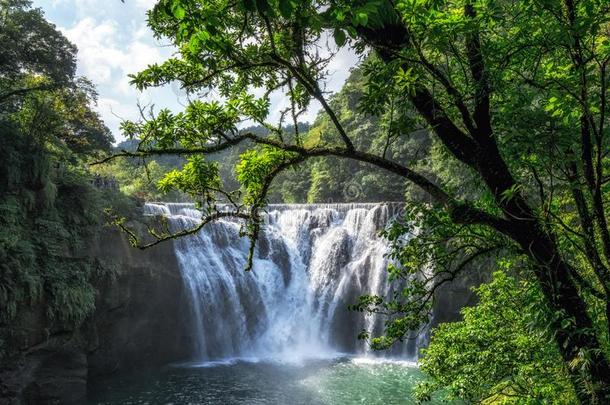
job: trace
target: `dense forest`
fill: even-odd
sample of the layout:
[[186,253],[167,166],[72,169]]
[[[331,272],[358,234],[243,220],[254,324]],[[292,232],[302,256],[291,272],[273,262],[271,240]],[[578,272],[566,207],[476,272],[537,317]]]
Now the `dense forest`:
[[95,291],[90,281],[104,272],[100,265],[79,253],[84,246],[84,241],[103,221],[103,193],[93,187],[93,178],[85,163],[92,158],[111,151],[114,138],[94,109],[96,93],[91,81],[75,75],[77,50],[54,26],[45,20],[40,10],[31,8],[28,1],[2,1],[1,6],[0,96],[0,129],[2,136],[0,147],[0,308],[0,353],[4,356],[20,337],[14,334],[16,315],[26,306],[44,302],[47,317],[58,324],[79,325],[94,309]]
[[[369,167],[362,163],[342,160],[330,157],[321,157],[280,175],[272,185],[268,198],[270,203],[370,202],[403,200],[408,186],[400,177],[389,176],[381,170]],[[171,195],[163,194],[156,186],[168,169],[180,169],[187,160],[172,156],[153,157],[116,160],[107,165],[93,167],[100,175],[116,177],[124,193],[148,199],[183,200],[189,198],[175,193]],[[378,126],[377,118],[357,112],[357,106],[364,92],[364,81],[361,68],[354,68],[341,91],[332,97],[331,104],[337,109],[339,119],[352,130],[354,140],[362,150],[381,153],[386,146],[386,130]],[[219,163],[219,174],[226,189],[238,190],[240,186],[236,178],[235,167],[242,153],[249,147],[245,144],[230,150],[221,151],[211,155],[208,159]],[[414,159],[427,154],[430,148],[430,140],[424,130],[411,135],[410,139],[395,139],[389,152],[396,159]],[[299,123],[299,130],[305,144],[314,144],[332,136],[328,129],[333,125],[326,116],[321,115],[313,124]],[[137,149],[138,140],[128,140],[118,144],[114,150],[133,152]],[[260,136],[269,136],[269,130],[261,125],[242,129]],[[294,125],[284,127],[285,132],[294,136]],[[132,176],[134,169],[140,175]],[[414,199],[416,191],[412,190]]]
[[[353,333],[377,351],[387,350],[431,322],[435,295],[470,271],[483,273],[488,282],[473,287],[477,304],[463,309],[459,321],[436,325],[418,363],[425,376],[414,391],[416,401],[459,400],[469,403],[609,403],[610,397],[610,229],[608,225],[608,90],[610,54],[610,7],[604,0],[550,1],[407,0],[403,1],[161,0],[147,14],[154,35],[172,42],[177,54],[131,77],[133,87],[144,89],[178,82],[192,97],[215,89],[220,99],[193,98],[183,111],[160,110],[144,119],[123,122],[120,135],[127,140],[117,143],[96,110],[97,92],[91,81],[76,75],[77,48],[27,0],[0,0],[0,361],[24,357],[22,316],[33,308],[42,308],[48,330],[74,331],[92,319],[101,281],[115,277],[116,269],[86,253],[93,236],[117,228],[127,232],[131,243],[140,250],[200,232],[206,224],[232,217],[244,221],[240,233],[249,240],[245,271],[251,270],[265,224],[264,213],[269,203],[403,202],[402,216],[381,233],[391,243],[389,282],[399,286],[391,297],[363,295],[349,307],[352,311],[385,316],[384,331]],[[130,221],[150,201],[194,202],[201,215],[201,225],[178,231],[156,224],[137,234]],[[329,61],[344,46],[354,50],[359,58],[342,89],[333,95],[322,90]],[[280,91],[291,104],[278,122],[271,122],[269,93]],[[323,107],[314,122],[304,123],[299,118],[315,100]],[[262,97],[254,96],[252,86],[266,90]]]

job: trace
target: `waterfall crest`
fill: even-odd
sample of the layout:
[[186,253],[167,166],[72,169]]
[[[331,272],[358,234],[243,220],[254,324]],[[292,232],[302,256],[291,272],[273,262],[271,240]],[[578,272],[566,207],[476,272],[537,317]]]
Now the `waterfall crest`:
[[[285,204],[269,205],[264,216],[265,225],[258,240],[252,272],[245,272],[249,240],[239,236],[240,220],[225,219],[209,224],[198,234],[175,240],[174,245],[184,282],[190,295],[190,308],[195,358],[202,361],[242,357],[296,359],[325,356],[341,353],[365,354],[369,351],[365,342],[357,340],[357,334],[363,329],[379,333],[384,325],[382,317],[347,311],[347,305],[355,303],[359,295],[372,294],[387,296],[392,292],[387,282],[387,272],[389,244],[377,234],[399,210],[400,204],[386,203],[382,204]],[[162,215],[168,218],[172,230],[191,228],[198,224],[201,214],[191,204],[175,203],[147,203],[144,209],[145,215]],[[387,355],[416,358],[418,342],[414,339],[397,345]]]

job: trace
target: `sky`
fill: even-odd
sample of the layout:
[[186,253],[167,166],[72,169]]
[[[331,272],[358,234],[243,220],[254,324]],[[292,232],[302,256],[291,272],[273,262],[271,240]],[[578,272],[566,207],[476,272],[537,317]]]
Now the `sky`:
[[[60,31],[79,48],[77,74],[91,79],[96,84],[99,95],[97,109],[118,142],[124,139],[119,130],[120,122],[125,119],[134,120],[139,117],[138,105],[154,105],[155,109],[168,108],[174,111],[180,111],[187,102],[187,98],[178,85],[173,84],[160,88],[138,91],[129,84],[128,74],[137,72],[156,62],[161,62],[172,55],[175,50],[164,40],[155,40],[146,24],[146,11],[155,4],[157,0],[127,0],[123,3],[118,0],[33,0],[33,6],[41,8],[45,13],[46,19],[55,24]],[[356,60],[354,54],[346,50],[338,53],[329,66],[330,75],[325,85],[327,90],[333,92],[340,89]],[[275,120],[279,115],[279,111],[287,105],[287,100],[277,94],[272,96],[271,105],[271,119]],[[319,104],[314,104],[301,119],[312,122],[320,108]]]

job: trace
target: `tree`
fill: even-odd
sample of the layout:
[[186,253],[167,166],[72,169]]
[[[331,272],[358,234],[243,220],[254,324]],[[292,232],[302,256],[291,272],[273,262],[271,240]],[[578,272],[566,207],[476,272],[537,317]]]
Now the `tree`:
[[462,309],[463,321],[443,324],[433,331],[434,336],[422,359],[421,369],[433,379],[420,383],[418,390],[420,399],[429,399],[435,390],[448,388],[447,394],[452,398],[462,398],[471,403],[539,403],[567,404],[576,402],[556,346],[548,344],[548,336],[533,324],[528,313],[539,312],[545,304],[539,290],[526,280],[520,282],[502,272],[495,272],[491,282],[475,289],[480,301],[477,306]]
[[74,77],[76,50],[51,24],[45,21],[40,10],[30,10],[30,2],[16,0],[0,1],[0,36],[3,46],[0,50],[0,309],[0,358],[20,354],[23,340],[22,328],[28,326],[14,320],[34,306],[44,316],[41,320],[51,335],[58,328],[63,331],[80,326],[94,309],[96,293],[92,280],[107,274],[98,261],[82,255],[82,251],[102,220],[101,193],[92,186],[92,179],[83,162],[110,151],[113,136],[93,108],[97,94],[87,79]]
[[[504,251],[523,256],[531,262],[532,275],[550,309],[549,324],[580,401],[588,404],[610,399],[610,367],[604,345],[610,311],[610,235],[606,215],[608,148],[607,66],[610,60],[609,3],[599,0],[330,0],[308,1],[276,0],[160,0],[148,16],[155,35],[170,38],[180,53],[162,64],[152,66],[132,78],[139,89],[178,81],[187,91],[205,94],[214,89],[222,101],[192,101],[182,113],[159,112],[140,122],[125,122],[123,132],[141,140],[137,151],[118,155],[143,157],[169,153],[190,156],[189,172],[166,180],[163,185],[188,191],[198,200],[205,215],[200,227],[177,234],[157,234],[155,242],[198,231],[203,225],[220,217],[235,216],[246,220],[244,231],[251,239],[250,260],[261,224],[260,212],[273,179],[288,168],[325,155],[363,162],[397,175],[420,187],[433,201],[431,216],[440,229],[454,229],[448,239],[459,242],[483,235],[502,242]],[[377,116],[387,128],[388,143],[395,137],[408,137],[411,130],[426,128],[440,147],[433,165],[460,168],[452,182],[477,186],[476,199],[457,193],[451,184],[432,180],[416,170],[415,162],[390,160],[386,155],[359,150],[327,99],[322,85],[328,63],[337,48],[350,47],[366,58],[366,92],[360,103],[360,111]],[[254,145],[237,166],[244,195],[218,188],[217,168],[201,157],[248,141]],[[333,126],[319,143],[303,144],[301,134],[286,138],[283,128],[286,121],[296,122],[311,100],[317,100]],[[390,307],[400,316],[388,324],[389,339],[398,339],[419,307],[411,297]],[[457,275],[464,266],[443,260],[423,289],[407,291],[420,298]],[[279,123],[269,123],[269,93],[282,91],[291,103]],[[484,254],[494,246],[460,244],[451,257],[466,262]],[[246,119],[268,126],[272,136],[262,137],[236,128]],[[604,331],[599,334],[590,310],[601,302],[605,308]],[[430,249],[413,262],[422,271],[442,255],[424,256]],[[219,211],[215,202],[221,197],[232,201],[232,211]],[[360,308],[372,310],[385,304],[374,298]],[[393,272],[411,274],[414,269],[397,267]],[[264,90],[262,98],[254,96],[256,87]],[[326,45],[332,36],[337,47]]]
[[[6,109],[6,103],[11,102],[14,97],[34,91],[47,90],[67,85],[72,81],[76,68],[76,47],[68,41],[54,25],[45,20],[41,10],[31,8],[31,0],[0,0],[0,41],[3,45],[0,51],[0,85],[2,89],[0,96],[0,107]],[[32,76],[36,76],[36,80],[32,80]]]

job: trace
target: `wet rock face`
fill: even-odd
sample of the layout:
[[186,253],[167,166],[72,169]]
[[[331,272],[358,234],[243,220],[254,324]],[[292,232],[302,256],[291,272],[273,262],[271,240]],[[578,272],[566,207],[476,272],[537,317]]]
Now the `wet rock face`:
[[123,236],[117,233],[105,233],[96,244],[94,255],[105,258],[109,265],[119,269],[118,277],[101,285],[93,325],[96,344],[88,356],[90,374],[94,377],[100,375],[142,368],[158,366],[174,361],[186,359],[192,351],[191,338],[188,333],[187,304],[185,300],[184,288],[171,241],[144,251],[131,248]]
[[457,278],[452,282],[442,286],[436,291],[433,313],[432,326],[436,326],[441,323],[458,321],[462,319],[460,312],[462,308],[477,305],[477,297],[472,288],[477,287],[484,283],[489,282],[491,278],[491,274],[490,269],[494,269],[495,265],[494,261],[490,259],[469,267]]
[[285,288],[289,285],[292,277],[290,270],[291,263],[290,262],[290,257],[286,247],[284,243],[280,243],[276,240],[271,251],[270,259],[278,268],[282,273]]
[[116,270],[116,278],[99,281],[95,313],[77,330],[51,324],[45,319],[43,306],[35,307],[21,314],[15,321],[20,327],[14,345],[17,354],[0,362],[0,404],[60,404],[81,403],[86,394],[88,380],[104,375],[160,366],[172,362],[187,359],[193,348],[184,296],[184,285],[180,276],[172,244],[167,243],[143,252],[131,247],[124,235],[117,231],[104,230],[97,240],[91,241],[88,254],[99,259],[103,264]]
[[32,348],[24,355],[4,361],[0,369],[0,404],[65,404],[76,403],[86,395],[87,379],[87,356],[80,345],[66,342],[59,342],[63,339],[51,338],[51,341]]
[[62,348],[47,348],[33,354],[30,361],[31,371],[31,382],[24,387],[23,394],[24,403],[29,404],[54,403],[75,403],[86,395],[87,371],[87,358],[84,352],[78,348],[64,347]]

